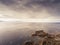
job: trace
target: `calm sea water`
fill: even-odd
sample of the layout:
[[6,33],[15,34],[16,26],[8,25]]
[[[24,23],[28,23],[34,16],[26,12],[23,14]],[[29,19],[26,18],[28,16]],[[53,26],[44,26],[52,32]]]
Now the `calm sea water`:
[[21,45],[23,41],[24,42],[27,38],[28,39],[30,35],[31,37],[31,34],[35,32],[37,30],[43,30],[49,33],[55,33],[55,34],[60,32],[60,23],[34,23],[20,22],[0,22],[0,45],[15,45],[20,44]]

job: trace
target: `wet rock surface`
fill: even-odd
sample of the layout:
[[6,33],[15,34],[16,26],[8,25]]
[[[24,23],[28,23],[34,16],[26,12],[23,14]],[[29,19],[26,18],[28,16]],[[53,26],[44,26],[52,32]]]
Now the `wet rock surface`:
[[50,34],[46,32],[45,32],[42,30],[38,31],[34,31],[36,32],[33,34],[32,34],[30,42],[28,39],[24,44],[25,45],[60,45],[60,34]]

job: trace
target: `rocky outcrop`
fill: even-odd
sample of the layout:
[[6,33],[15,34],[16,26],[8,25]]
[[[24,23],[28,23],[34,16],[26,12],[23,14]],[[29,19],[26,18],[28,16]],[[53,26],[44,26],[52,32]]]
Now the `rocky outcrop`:
[[57,35],[59,38],[60,39],[60,33],[59,35],[51,34],[47,33],[42,30],[38,31],[37,31],[33,34],[32,34],[30,43],[29,41],[25,42],[25,44],[23,45],[59,45],[60,44],[60,40],[58,40],[56,40]]

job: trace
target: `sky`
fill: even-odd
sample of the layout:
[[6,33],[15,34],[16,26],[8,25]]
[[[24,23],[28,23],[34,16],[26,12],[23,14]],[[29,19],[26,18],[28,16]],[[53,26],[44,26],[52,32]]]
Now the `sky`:
[[0,0],[0,17],[3,18],[12,18],[25,19],[60,19],[60,0]]
[[[1,24],[0,24],[1,25],[0,28],[2,32],[4,32],[4,30],[9,29],[9,28],[13,28],[13,29],[10,30],[13,30],[14,28],[13,27],[16,27],[16,29],[18,29],[18,26],[20,26],[21,28],[19,28],[19,29],[28,28],[30,29],[30,28],[33,29],[32,27],[36,28],[37,27],[38,29],[40,29],[39,27],[43,27],[42,29],[45,29],[45,26],[44,26],[45,24],[41,25],[41,24],[38,24],[40,22],[41,23],[41,22],[60,22],[60,0],[0,0],[0,22]],[[60,28],[58,27],[59,25],[58,26],[53,25],[53,27],[55,27],[57,29],[57,28],[60,29]],[[50,26],[52,29],[51,30],[53,30],[54,28],[51,27],[52,26],[47,24],[48,26]],[[7,21],[6,23],[5,21]],[[16,24],[17,21],[17,24]],[[18,22],[19,21],[19,23]],[[8,25],[10,25],[8,26]],[[27,23],[26,22],[27,22]],[[13,24],[14,23],[14,24]],[[36,23],[37,23],[37,24]],[[58,24],[59,24],[59,23]],[[18,25],[19,24],[19,25]],[[25,24],[26,24],[26,25]],[[36,25],[35,25],[36,24]],[[25,26],[24,26],[25,25]],[[37,25],[37,26],[36,26]],[[40,25],[40,26],[39,25]],[[35,26],[36,26],[36,27]],[[49,29],[49,28],[48,29]]]

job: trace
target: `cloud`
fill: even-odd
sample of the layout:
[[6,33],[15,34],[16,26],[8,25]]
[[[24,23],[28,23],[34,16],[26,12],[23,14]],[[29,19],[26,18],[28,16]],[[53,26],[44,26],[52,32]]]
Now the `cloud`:
[[0,2],[6,5],[10,5],[14,3],[14,0],[0,0]]
[[[23,18],[58,18],[59,20],[60,16],[59,13],[60,15],[59,11],[60,13],[60,0],[0,0],[1,4],[1,5],[5,6],[3,7],[4,11],[2,11],[3,13],[4,14],[8,17]],[[0,5],[0,7],[1,7],[1,6]],[[1,10],[1,9],[0,8],[0,10]],[[8,9],[8,10],[7,11],[7,9]],[[8,13],[7,14],[7,12],[8,12]],[[10,14],[9,15],[9,13],[10,13]]]

